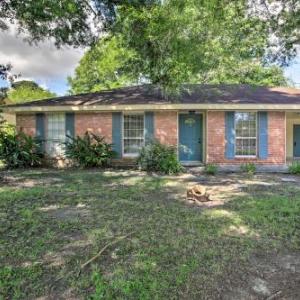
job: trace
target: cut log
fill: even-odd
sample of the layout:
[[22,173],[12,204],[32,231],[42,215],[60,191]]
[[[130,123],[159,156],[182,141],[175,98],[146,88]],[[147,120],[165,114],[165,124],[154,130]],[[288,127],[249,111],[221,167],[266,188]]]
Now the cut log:
[[209,195],[207,192],[205,187],[201,185],[197,184],[198,185],[194,185],[194,186],[187,189],[187,200],[197,202],[205,202],[210,201],[209,196]]

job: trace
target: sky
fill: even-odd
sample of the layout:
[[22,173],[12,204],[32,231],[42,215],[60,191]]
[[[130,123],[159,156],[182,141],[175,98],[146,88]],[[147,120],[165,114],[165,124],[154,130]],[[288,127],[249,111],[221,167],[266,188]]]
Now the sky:
[[[64,95],[68,93],[67,77],[73,74],[78,63],[84,52],[84,49],[65,48],[58,50],[51,42],[41,43],[37,45],[30,45],[23,40],[22,36],[18,36],[12,28],[8,31],[2,32],[0,30],[0,63],[6,64],[10,62],[13,66],[13,74],[21,74],[20,79],[34,80],[43,87],[52,91],[59,95]],[[300,53],[298,56],[285,71],[286,77],[290,79],[300,88]],[[0,87],[8,84],[0,80]]]
[[[78,63],[84,52],[84,49],[76,49],[69,47],[70,48],[57,49],[51,41],[50,41],[36,45],[30,45],[24,41],[22,36],[16,34],[16,32],[11,27],[9,31],[0,31],[0,63],[4,64],[9,63],[13,64],[12,74],[21,74],[19,80],[23,80],[26,79],[35,81],[43,87],[51,90],[60,95],[66,94],[68,90],[67,81],[67,76],[72,75]],[[0,80],[0,87],[5,85],[6,83]]]

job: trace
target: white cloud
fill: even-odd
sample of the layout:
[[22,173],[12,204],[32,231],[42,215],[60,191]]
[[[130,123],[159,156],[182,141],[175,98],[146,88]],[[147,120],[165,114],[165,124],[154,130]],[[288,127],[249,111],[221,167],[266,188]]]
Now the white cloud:
[[85,50],[71,48],[57,49],[50,41],[41,43],[37,45],[30,45],[24,41],[22,36],[16,34],[15,29],[11,28],[7,31],[0,31],[0,63],[6,64],[10,62],[13,66],[13,73],[17,74],[21,73],[22,79],[27,78],[33,79],[46,86],[48,86],[49,82],[65,80],[67,76],[72,74],[75,68],[83,54]]

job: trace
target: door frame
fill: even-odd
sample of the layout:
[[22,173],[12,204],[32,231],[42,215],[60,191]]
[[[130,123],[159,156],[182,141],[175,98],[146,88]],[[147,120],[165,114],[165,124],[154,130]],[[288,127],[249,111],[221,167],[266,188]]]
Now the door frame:
[[179,123],[180,117],[178,117],[182,114],[190,114],[190,111],[178,111],[177,114],[177,156],[180,163],[188,165],[188,164],[192,165],[195,164],[204,163],[205,161],[206,151],[205,153],[206,145],[206,133],[205,129],[206,119],[205,112],[203,111],[192,111],[195,113],[192,114],[202,115],[201,121],[200,119],[200,123],[202,126],[201,134],[202,139],[201,156],[202,156],[199,160],[195,161],[180,161],[179,158],[179,149],[180,143],[179,136],[180,138],[179,127]]
[[298,126],[300,130],[300,124],[293,124],[293,158],[300,158],[300,155],[298,156],[295,155],[295,149],[294,145],[295,141],[295,127]]

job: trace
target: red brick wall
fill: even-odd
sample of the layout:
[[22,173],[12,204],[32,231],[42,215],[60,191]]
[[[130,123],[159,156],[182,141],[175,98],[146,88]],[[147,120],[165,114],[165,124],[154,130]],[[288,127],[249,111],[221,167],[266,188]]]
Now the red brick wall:
[[154,119],[154,123],[155,133],[154,135],[157,140],[164,144],[170,145],[177,146],[178,137],[177,118],[177,112],[155,112]]
[[17,129],[19,132],[21,131],[28,135],[33,136],[35,136],[36,132],[36,121],[35,114],[18,114],[16,117],[16,125]]
[[222,162],[224,161],[225,145],[225,112],[212,112],[208,111],[207,114],[207,163],[213,163]]
[[209,111],[207,114],[207,163],[226,164],[238,164],[247,162],[251,162],[263,164],[285,164],[285,160],[286,156],[285,151],[285,130],[286,132],[285,123],[285,112],[268,112],[268,158],[265,160],[261,160],[257,158],[238,158],[230,160],[225,158],[225,112],[217,112]]
[[75,135],[83,136],[86,131],[88,131],[98,135],[104,136],[107,142],[112,142],[112,113],[104,112],[100,112],[102,113],[76,113],[75,116]]

